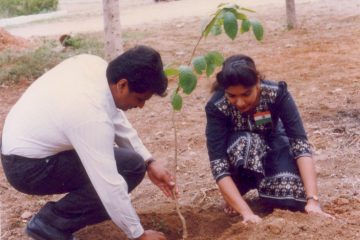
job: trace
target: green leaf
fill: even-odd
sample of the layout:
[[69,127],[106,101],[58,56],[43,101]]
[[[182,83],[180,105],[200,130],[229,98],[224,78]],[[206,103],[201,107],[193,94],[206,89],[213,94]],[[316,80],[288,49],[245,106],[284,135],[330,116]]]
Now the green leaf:
[[174,76],[179,74],[179,71],[177,69],[173,68],[166,68],[164,71],[164,72],[167,77]]
[[256,20],[252,20],[250,21],[252,26],[253,32],[257,40],[260,41],[263,39],[264,31],[264,30],[260,22]]
[[202,35],[205,37],[207,37],[214,25],[216,20],[215,16],[207,25],[204,30]]
[[206,54],[205,59],[207,64],[215,64],[217,66],[221,66],[224,61],[224,58],[222,54],[216,51],[211,51]]
[[179,74],[179,84],[181,88],[183,88],[184,93],[189,94],[195,89],[197,82],[197,78],[190,67],[186,66],[181,66],[179,69],[180,73]]
[[251,10],[253,9],[245,8],[241,7],[240,10],[246,11],[254,13],[257,11]]
[[222,8],[227,10],[232,9],[239,9],[239,6],[237,4],[233,3],[223,3],[225,4],[221,4],[217,7]]
[[244,21],[243,19],[241,26],[241,31],[240,29],[241,33],[249,32],[248,31],[250,30],[251,24],[249,20],[245,19]]
[[217,36],[221,34],[222,33],[221,26],[219,25],[214,25],[211,30],[211,34],[215,36]]
[[236,9],[232,8],[227,9],[229,8],[225,8],[225,12],[228,11],[232,12],[236,17],[238,20],[243,20],[248,18],[246,14],[240,12]]
[[196,73],[201,74],[202,74],[202,71],[206,69],[206,66],[207,64],[204,56],[197,56],[199,57],[195,57],[192,61],[192,63],[196,72]]
[[174,110],[179,111],[181,110],[182,106],[182,97],[176,92],[175,91],[171,98],[171,103]]
[[206,64],[207,62],[206,73],[207,77],[211,76],[215,70],[216,66],[221,66],[224,61],[224,58],[222,54],[216,51],[210,51],[212,52],[208,52],[205,56]]
[[247,16],[244,14],[237,11],[233,11],[233,12],[238,20],[243,20],[247,19]]
[[219,9],[214,15],[214,16],[210,21],[205,27],[203,31],[202,32],[202,36],[207,37],[211,30],[217,22],[222,15],[222,9]]
[[216,65],[217,64],[209,63],[211,64],[207,64],[206,73],[207,77],[210,77],[213,73],[215,71]]
[[224,29],[227,35],[233,40],[234,40],[237,34],[238,30],[238,25],[236,17],[231,11],[226,11],[224,15]]

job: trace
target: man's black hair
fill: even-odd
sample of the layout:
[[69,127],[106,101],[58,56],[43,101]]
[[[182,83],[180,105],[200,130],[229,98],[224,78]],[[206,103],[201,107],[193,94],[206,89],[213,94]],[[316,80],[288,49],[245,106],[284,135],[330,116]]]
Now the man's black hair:
[[140,45],[128,50],[110,62],[106,71],[106,76],[109,84],[116,84],[120,80],[125,78],[128,82],[130,92],[144,93],[149,91],[159,95],[163,95],[167,88],[168,80],[163,71],[163,65],[160,54],[157,51],[150,47]]

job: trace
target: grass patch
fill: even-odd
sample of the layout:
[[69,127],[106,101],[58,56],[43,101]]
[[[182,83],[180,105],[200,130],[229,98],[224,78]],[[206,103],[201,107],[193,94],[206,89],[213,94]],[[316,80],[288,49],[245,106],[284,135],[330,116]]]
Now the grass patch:
[[56,10],[58,6],[58,0],[0,0],[0,18],[5,18],[18,16],[35,14],[39,13],[43,13]]
[[21,80],[27,80],[31,81],[36,79],[53,67],[62,61],[70,57],[83,53],[91,54],[103,57],[103,42],[97,38],[93,38],[88,35],[76,35],[75,38],[77,43],[75,47],[70,47],[62,49],[57,41],[51,40],[44,40],[40,45],[40,46],[34,49],[23,51],[17,51],[7,50],[0,53],[0,64],[1,68],[0,75],[0,84],[5,84],[7,85],[16,83]]
[[[82,53],[86,53],[104,57],[104,48],[103,33],[81,34],[71,36],[67,43],[68,47],[62,48],[59,41],[51,40],[44,40],[38,45],[39,47],[23,51],[16,51],[10,49],[0,52],[0,64],[1,68],[0,75],[0,85],[4,84],[9,85],[19,82],[21,80],[33,81],[50,69],[62,61],[68,58]],[[137,42],[152,34],[148,32],[136,31],[124,31],[122,36],[124,44],[133,42]]]

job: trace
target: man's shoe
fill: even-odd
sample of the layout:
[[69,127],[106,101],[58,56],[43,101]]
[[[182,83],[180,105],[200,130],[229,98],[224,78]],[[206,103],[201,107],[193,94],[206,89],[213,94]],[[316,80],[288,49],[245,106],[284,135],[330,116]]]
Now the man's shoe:
[[52,226],[47,224],[43,221],[36,215],[34,215],[28,223],[25,230],[26,234],[30,237],[36,240],[76,240],[76,239],[71,233],[67,233],[60,230]]

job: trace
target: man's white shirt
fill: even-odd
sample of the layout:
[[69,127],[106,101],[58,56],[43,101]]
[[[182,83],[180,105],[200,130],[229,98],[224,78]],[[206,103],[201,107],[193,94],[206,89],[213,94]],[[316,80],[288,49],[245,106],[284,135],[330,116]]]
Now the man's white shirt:
[[68,150],[75,149],[81,160],[91,181],[111,219],[126,233],[129,238],[136,238],[142,235],[144,230],[129,197],[127,184],[122,176],[118,173],[114,156],[114,141],[120,146],[131,148],[142,156],[145,160],[151,158],[151,155],[139,138],[137,133],[128,120],[123,111],[116,108],[106,77],[107,62],[96,56],[84,54],[67,59],[46,73],[32,84],[10,111],[5,121],[3,132],[2,154],[7,155],[12,154],[30,158],[44,158]]

